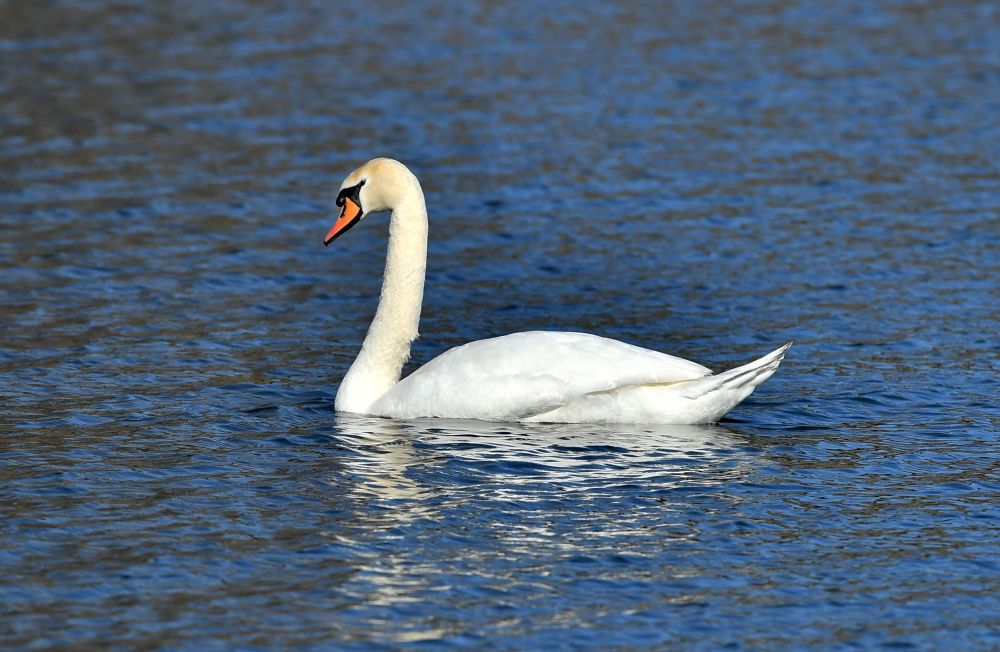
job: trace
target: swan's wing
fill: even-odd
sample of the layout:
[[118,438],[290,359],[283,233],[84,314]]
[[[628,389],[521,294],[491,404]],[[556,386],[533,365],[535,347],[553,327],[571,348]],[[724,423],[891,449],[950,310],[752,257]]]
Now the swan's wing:
[[549,411],[587,393],[608,391],[626,385],[679,382],[709,375],[711,371],[701,365],[676,357],[601,337],[579,333],[534,331],[477,341],[451,349],[423,366],[389,390],[373,407],[374,414],[398,418],[437,417],[475,418],[494,420],[518,420]]

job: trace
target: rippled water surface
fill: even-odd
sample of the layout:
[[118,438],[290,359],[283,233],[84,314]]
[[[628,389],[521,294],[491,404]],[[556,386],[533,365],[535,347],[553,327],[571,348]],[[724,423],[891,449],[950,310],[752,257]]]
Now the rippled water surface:
[[[461,648],[770,649],[839,648],[992,649],[1000,648],[1000,413],[997,376],[1000,366],[1000,9],[992,2],[493,3],[265,2],[7,2],[0,13],[0,647],[232,649],[456,647]],[[530,426],[464,421],[398,421],[335,415],[332,401],[377,305],[386,223],[374,218],[324,250],[336,188],[352,167],[377,154],[399,157],[422,178],[432,219],[423,330],[410,368],[463,341],[537,328],[590,331],[726,368],[796,340],[779,372],[717,427]]]

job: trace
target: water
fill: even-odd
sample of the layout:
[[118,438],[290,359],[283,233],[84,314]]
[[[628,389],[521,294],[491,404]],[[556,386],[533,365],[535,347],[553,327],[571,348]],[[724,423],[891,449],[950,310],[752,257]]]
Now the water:
[[[646,4],[324,3],[43,3],[7,2],[0,3],[0,640],[2,648],[330,649],[430,648],[815,649],[875,648],[994,649],[1000,646],[1000,485],[997,400],[1000,215],[1000,11],[990,2]],[[336,189],[346,172],[376,154],[406,161],[424,181],[432,223],[425,311],[413,365],[467,340],[538,328],[584,330],[671,352],[721,370],[796,340],[779,373],[717,427],[607,427],[381,420],[333,414],[336,385],[355,354],[376,306],[386,223],[373,218],[324,250]]]

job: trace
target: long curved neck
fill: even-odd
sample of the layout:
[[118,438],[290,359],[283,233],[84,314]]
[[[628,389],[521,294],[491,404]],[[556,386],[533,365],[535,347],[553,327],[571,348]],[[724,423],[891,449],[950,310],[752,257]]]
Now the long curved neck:
[[367,414],[373,403],[399,381],[402,368],[409,356],[411,342],[417,337],[422,301],[426,262],[428,221],[423,195],[418,182],[413,178],[414,187],[407,191],[391,212],[386,264],[379,305],[359,354],[341,383],[334,406],[339,411]]

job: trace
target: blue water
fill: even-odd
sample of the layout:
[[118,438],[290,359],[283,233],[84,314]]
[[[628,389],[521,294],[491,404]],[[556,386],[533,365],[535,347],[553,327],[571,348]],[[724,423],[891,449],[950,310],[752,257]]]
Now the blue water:
[[[998,401],[1000,294],[1000,11],[993,2],[773,3],[285,3],[223,2],[0,3],[0,648],[9,649],[652,649],[995,649],[1000,647],[1000,407]],[[463,421],[395,421],[334,414],[336,386],[357,351],[377,303],[387,226],[373,217],[324,250],[339,181],[356,165],[378,154],[403,159],[422,179],[432,220],[422,334],[407,370],[464,341],[530,329],[585,330],[726,369],[796,340],[779,372],[716,427],[531,425]]]

